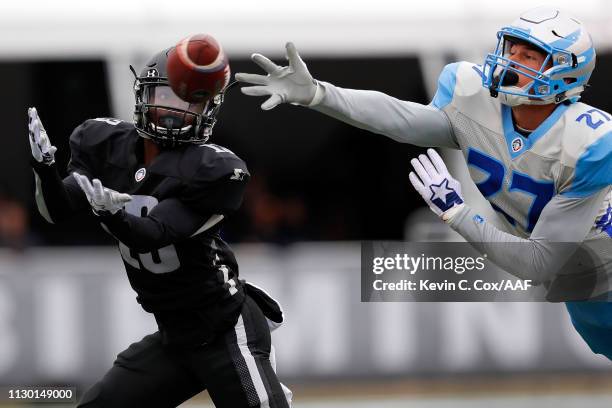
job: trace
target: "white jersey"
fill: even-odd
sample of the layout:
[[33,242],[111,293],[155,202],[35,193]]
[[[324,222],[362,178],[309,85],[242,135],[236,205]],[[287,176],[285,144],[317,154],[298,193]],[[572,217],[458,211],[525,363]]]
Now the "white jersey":
[[[482,72],[480,66],[465,62],[460,62],[446,66],[439,78],[438,90],[431,104],[444,111],[451,124],[457,144],[464,154],[471,177],[496,211],[500,212],[507,223],[507,230],[520,237],[529,237],[545,205],[557,194],[567,197],[585,197],[609,186],[612,175],[608,173],[612,156],[612,115],[582,103],[562,104],[533,132],[527,138],[514,129],[511,108],[502,104],[482,86]],[[610,216],[612,192],[608,192],[600,208],[596,222],[592,227],[589,238],[611,238]]]
[[[548,289],[549,299],[587,299],[600,298],[612,293],[612,115],[582,103],[562,104],[535,130],[526,137],[517,132],[514,127],[511,108],[502,104],[482,86],[482,71],[478,65],[462,62],[448,65],[440,76],[437,93],[429,106],[399,100],[379,92],[339,88],[329,83],[319,82],[324,92],[322,100],[314,109],[355,126],[387,136],[401,142],[430,147],[440,146],[461,149],[468,164],[471,177],[495,210],[502,214],[506,224],[503,232],[484,220],[467,206],[451,219],[449,225],[480,250],[489,254],[489,259],[517,277],[543,283]],[[559,242],[572,243],[568,246],[556,244]]]

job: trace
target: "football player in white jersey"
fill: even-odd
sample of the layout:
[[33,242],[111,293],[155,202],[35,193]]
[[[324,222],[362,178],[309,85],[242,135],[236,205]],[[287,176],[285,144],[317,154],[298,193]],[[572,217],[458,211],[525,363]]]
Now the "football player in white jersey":
[[[483,65],[461,62],[447,65],[440,75],[437,93],[429,106],[403,101],[378,92],[346,89],[313,79],[293,44],[287,43],[289,66],[279,67],[263,55],[255,54],[251,57],[268,75],[236,74],[238,81],[256,85],[242,88],[244,95],[268,96],[261,109],[268,110],[283,102],[306,106],[360,128],[385,135],[395,140],[420,146],[460,149],[466,159],[471,177],[505,224],[499,229],[479,215],[463,201],[460,185],[448,172],[440,156],[433,149],[411,161],[415,171],[409,175],[410,181],[437,215],[491,260],[513,275],[544,284],[550,300],[564,300],[575,327],[594,352],[612,358],[612,190],[612,115],[578,101],[595,66],[595,51],[590,37],[582,23],[557,8],[541,7],[529,11],[497,33],[498,43],[494,52],[487,55]],[[517,245],[499,245],[500,241]]]

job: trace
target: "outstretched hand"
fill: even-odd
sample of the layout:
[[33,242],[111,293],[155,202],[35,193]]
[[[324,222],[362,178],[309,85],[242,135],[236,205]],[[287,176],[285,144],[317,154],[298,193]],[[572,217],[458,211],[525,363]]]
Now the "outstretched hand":
[[309,72],[306,65],[299,55],[294,43],[288,42],[286,46],[286,54],[289,66],[279,66],[263,55],[257,53],[250,56],[252,60],[268,74],[264,75],[245,73],[236,73],[236,81],[256,85],[240,88],[243,94],[251,96],[271,96],[260,106],[264,110],[272,109],[281,103],[289,103],[301,105],[310,105],[315,97],[318,85]]

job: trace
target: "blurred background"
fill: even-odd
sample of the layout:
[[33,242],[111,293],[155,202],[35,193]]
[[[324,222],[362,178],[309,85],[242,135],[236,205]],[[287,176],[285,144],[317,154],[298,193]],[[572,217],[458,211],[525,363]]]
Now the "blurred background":
[[[131,64],[139,69],[150,56],[192,33],[207,32],[216,37],[230,57],[232,72],[257,72],[248,55],[257,51],[283,63],[285,41],[295,42],[314,77],[343,87],[380,90],[398,98],[428,104],[435,92],[438,75],[445,64],[462,59],[480,63],[496,43],[496,30],[536,4],[531,1],[495,2],[482,0],[410,2],[383,0],[285,2],[234,0],[224,2],[144,0],[92,2],[60,0],[0,3],[0,116],[3,142],[0,151],[0,385],[74,385],[81,393],[109,368],[116,354],[155,329],[154,319],[138,307],[113,242],[87,213],[61,226],[47,224],[35,209],[27,130],[27,107],[36,106],[53,144],[59,148],[56,158],[63,172],[69,158],[68,138],[72,130],[87,118],[114,117],[131,121],[133,104]],[[225,225],[224,237],[235,249],[243,277],[263,286],[283,303],[288,322],[274,334],[280,378],[294,389],[296,406],[365,407],[511,407],[612,407],[612,363],[592,354],[571,327],[562,304],[518,303],[359,303],[360,240],[451,240],[457,238],[430,213],[408,182],[409,160],[423,150],[354,128],[305,108],[284,105],[266,113],[258,107],[263,100],[247,97],[234,88],[228,95],[211,140],[232,150],[247,162],[252,176],[241,210]],[[598,52],[598,63],[583,101],[612,112],[612,3],[604,0],[548,1],[570,11],[587,25]],[[469,180],[460,154],[446,150],[444,154],[467,191],[467,200],[494,221],[496,217]],[[205,394],[185,406],[209,406]]]

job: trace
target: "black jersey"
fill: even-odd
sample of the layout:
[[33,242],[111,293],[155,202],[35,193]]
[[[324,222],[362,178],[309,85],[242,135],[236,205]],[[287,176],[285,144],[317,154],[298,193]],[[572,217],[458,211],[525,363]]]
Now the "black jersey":
[[230,247],[220,238],[219,231],[223,220],[240,206],[249,174],[245,163],[228,149],[213,144],[189,145],[163,151],[146,167],[141,160],[142,141],[132,124],[114,119],[96,119],[87,121],[75,129],[70,139],[72,158],[68,169],[100,180],[105,187],[132,195],[133,199],[117,214],[100,217],[101,225],[118,240],[119,249],[132,287],[138,294],[137,299],[144,309],[154,314],[162,332],[169,342],[205,342],[215,333],[234,325],[244,298],[243,288],[238,278],[238,265]]

